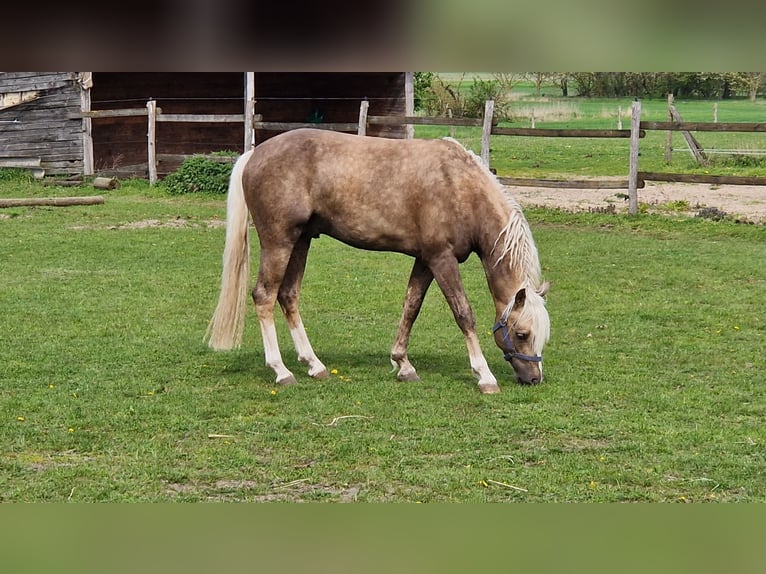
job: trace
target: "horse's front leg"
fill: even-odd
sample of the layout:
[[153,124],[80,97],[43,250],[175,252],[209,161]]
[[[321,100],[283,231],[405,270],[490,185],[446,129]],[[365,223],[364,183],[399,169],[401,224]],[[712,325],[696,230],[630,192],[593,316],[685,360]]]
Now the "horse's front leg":
[[430,269],[420,259],[416,259],[413,266],[408,284],[401,317],[396,337],[391,350],[391,362],[394,367],[399,369],[397,378],[402,381],[418,381],[419,378],[407,355],[407,348],[412,327],[419,313],[427,291],[433,279],[433,275]]
[[316,355],[308,339],[298,308],[300,289],[311,239],[306,235],[299,239],[294,248],[284,277],[278,293],[278,300],[284,314],[300,362],[308,366],[308,374],[312,377],[319,379],[329,377],[328,371],[325,366]]
[[429,261],[430,268],[452,311],[456,321],[464,335],[469,356],[471,368],[478,379],[478,384],[480,392],[488,394],[501,392],[496,379],[490,369],[481,349],[476,332],[476,322],[461,280],[458,261],[451,253],[445,253]]

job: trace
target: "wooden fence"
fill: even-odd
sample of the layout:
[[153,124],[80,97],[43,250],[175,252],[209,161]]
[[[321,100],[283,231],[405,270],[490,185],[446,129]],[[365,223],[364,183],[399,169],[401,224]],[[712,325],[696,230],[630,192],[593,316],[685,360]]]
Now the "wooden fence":
[[560,180],[532,178],[499,177],[503,185],[586,189],[628,189],[629,213],[634,214],[638,212],[637,190],[644,187],[646,181],[655,181],[736,185],[766,185],[766,177],[761,177],[649,172],[639,170],[639,141],[651,130],[688,133],[692,131],[731,132],[766,132],[766,123],[735,123],[667,121],[663,122],[641,121],[641,104],[638,100],[632,104],[630,129],[581,129],[511,128],[499,127],[494,118],[494,101],[485,102],[484,118],[462,118],[407,116],[384,116],[368,115],[369,102],[361,101],[358,122],[339,123],[271,122],[254,113],[255,102],[249,89],[244,113],[227,115],[215,114],[164,114],[154,100],[149,100],[145,109],[100,110],[81,113],[84,118],[94,118],[128,116],[146,116],[148,121],[147,141],[148,169],[150,184],[157,182],[157,162],[166,157],[156,153],[155,131],[157,122],[243,122],[245,126],[245,149],[250,149],[254,141],[254,129],[284,131],[306,127],[356,133],[364,136],[369,125],[399,125],[403,126],[428,125],[482,128],[481,159],[489,166],[490,136],[590,138],[615,138],[630,139],[628,177],[624,180]]

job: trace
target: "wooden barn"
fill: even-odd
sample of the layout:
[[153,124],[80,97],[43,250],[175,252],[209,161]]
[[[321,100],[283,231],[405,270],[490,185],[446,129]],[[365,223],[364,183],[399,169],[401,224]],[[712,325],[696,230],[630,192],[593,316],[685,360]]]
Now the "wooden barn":
[[[155,168],[160,176],[177,169],[184,156],[221,151],[243,152],[247,141],[259,143],[281,131],[274,123],[347,124],[358,122],[361,100],[368,99],[370,115],[412,115],[412,74],[405,72],[288,73],[270,72],[245,73],[241,72],[2,72],[0,76],[0,167],[21,166],[36,170],[38,174],[78,177],[93,174],[144,177],[149,175],[149,146],[156,154]],[[367,134],[388,137],[407,137],[406,129],[400,126],[370,125]],[[149,123],[150,100],[157,109],[156,124]],[[150,125],[154,127],[154,142],[150,145],[147,132]]]

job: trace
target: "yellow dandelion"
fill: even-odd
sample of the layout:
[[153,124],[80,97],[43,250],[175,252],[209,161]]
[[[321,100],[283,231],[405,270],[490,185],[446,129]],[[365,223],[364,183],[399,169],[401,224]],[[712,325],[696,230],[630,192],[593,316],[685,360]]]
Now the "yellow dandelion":
[[591,480],[588,485],[588,488],[592,490],[596,489],[598,487],[598,483],[595,481]]
[[483,480],[479,481],[479,484],[484,487],[489,487],[489,485],[487,481],[486,480]]
[[23,422],[25,421],[25,417],[23,416],[18,416],[16,421]]
[[273,389],[270,391],[270,395],[274,396],[277,395],[278,390]]
[[74,433],[74,428],[70,427],[68,429],[68,433]]
[[331,374],[336,375],[338,374],[338,370],[334,368],[334,369],[331,370]]
[[54,387],[54,385],[53,384],[49,384],[48,388],[51,389],[55,388]]
[[156,393],[152,390],[151,390],[147,392],[147,396],[152,396]]
[[740,327],[736,325],[733,328],[738,331],[740,330]]

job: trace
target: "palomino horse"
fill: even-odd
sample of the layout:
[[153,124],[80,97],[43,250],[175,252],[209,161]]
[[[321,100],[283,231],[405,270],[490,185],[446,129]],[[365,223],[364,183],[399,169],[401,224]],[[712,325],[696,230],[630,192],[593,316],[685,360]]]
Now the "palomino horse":
[[276,383],[291,384],[296,380],[281,358],[274,321],[275,302],[281,305],[300,361],[307,365],[310,377],[326,378],[327,370],[310,345],[298,308],[299,293],[311,240],[324,233],[356,248],[401,252],[415,258],[390,359],[401,381],[419,380],[407,354],[409,336],[431,282],[436,279],[465,337],[471,366],[483,394],[501,391],[480,347],[473,313],[461,281],[459,266],[474,251],[481,260],[496,310],[494,340],[514,369],[519,383],[536,384],[542,380],[542,349],[549,336],[550,323],[544,300],[549,284],[542,282],[537,250],[527,222],[517,202],[513,200],[477,156],[452,139],[432,140],[397,140],[358,136],[313,129],[300,129],[275,136],[240,157],[233,168],[227,200],[227,220],[220,299],[205,337],[215,350],[230,349],[242,343],[249,275],[248,211],[252,216],[260,243],[260,265],[253,296],[262,335],[266,364],[276,372]]

